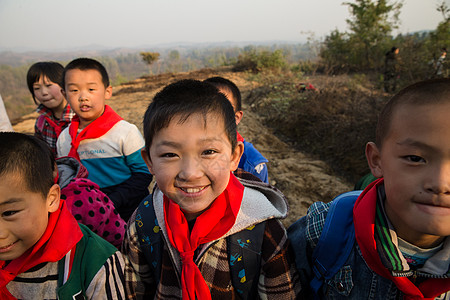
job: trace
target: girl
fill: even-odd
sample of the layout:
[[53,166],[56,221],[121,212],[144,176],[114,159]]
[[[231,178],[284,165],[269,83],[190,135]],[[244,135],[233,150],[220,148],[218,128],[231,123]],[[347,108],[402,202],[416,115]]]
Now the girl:
[[68,126],[74,114],[64,96],[61,92],[61,88],[60,84],[64,68],[62,65],[56,62],[39,62],[32,65],[28,71],[27,76],[27,84],[34,101],[38,105],[37,112],[41,115],[36,119],[35,130],[35,136],[46,142],[50,147],[56,156],[56,145],[57,139],[62,130]]

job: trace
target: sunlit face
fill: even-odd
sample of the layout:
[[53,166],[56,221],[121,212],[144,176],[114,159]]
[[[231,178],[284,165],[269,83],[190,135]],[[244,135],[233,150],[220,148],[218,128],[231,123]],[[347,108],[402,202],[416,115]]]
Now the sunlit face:
[[223,118],[214,114],[208,114],[205,127],[205,120],[201,114],[194,114],[181,124],[180,118],[176,116],[171,120],[169,126],[157,132],[152,141],[149,152],[150,159],[144,149],[143,156],[161,191],[180,206],[188,219],[194,219],[209,207],[212,202],[224,191],[229,181],[230,171],[234,171],[237,167],[243,150],[243,144],[239,142],[234,151],[225,131]]
[[76,113],[80,120],[79,129],[83,129],[93,121],[102,115],[104,111],[105,101],[112,96],[112,87],[110,86],[106,88],[103,83],[101,74],[96,70],[89,70],[71,69],[66,72],[65,79],[65,94],[73,111]]
[[61,91],[61,87],[56,83],[55,83],[50,80],[45,76],[41,76],[38,81],[33,84],[33,91],[35,99],[46,107],[52,110],[61,111],[63,110],[67,103],[65,98]]
[[18,258],[38,241],[46,230],[48,222],[48,213],[54,212],[59,206],[59,186],[54,185],[46,197],[39,193],[31,192],[26,189],[23,181],[16,176],[7,174],[0,177],[0,260],[12,260]]
[[435,104],[431,105],[402,105],[395,110],[389,132],[384,141],[380,152],[374,145],[368,145],[367,152],[368,160],[373,162],[371,169],[375,176],[384,177],[386,193],[386,212],[398,235],[402,238],[416,245],[426,248],[434,245],[450,234],[450,119],[448,115],[450,104]]

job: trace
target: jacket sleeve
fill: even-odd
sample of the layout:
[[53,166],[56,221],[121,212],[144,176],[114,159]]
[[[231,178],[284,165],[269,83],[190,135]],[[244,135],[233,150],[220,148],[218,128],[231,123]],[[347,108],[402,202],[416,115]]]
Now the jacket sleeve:
[[266,231],[265,229],[264,238],[261,251],[262,251],[261,272],[258,288],[260,299],[296,299],[299,293],[301,288],[298,276],[294,264],[293,255],[289,246],[289,242],[285,228],[278,219],[267,220]]
[[87,299],[105,299],[110,300],[121,299],[125,299],[124,280],[123,274],[124,264],[123,258],[120,252],[118,251],[109,257],[105,263],[92,280],[86,290]]
[[125,264],[125,290],[128,299],[152,299],[156,291],[156,283],[151,274],[151,270],[147,263],[144,255],[140,248],[135,222],[135,214],[133,214],[130,219],[122,247],[122,253],[124,254]]
[[113,203],[123,219],[127,221],[139,204],[145,197],[149,195],[149,191],[148,188],[151,182],[153,177],[150,173],[143,173],[140,172],[136,173],[132,173],[129,179],[117,185],[108,187],[102,189],[103,192],[106,193]]

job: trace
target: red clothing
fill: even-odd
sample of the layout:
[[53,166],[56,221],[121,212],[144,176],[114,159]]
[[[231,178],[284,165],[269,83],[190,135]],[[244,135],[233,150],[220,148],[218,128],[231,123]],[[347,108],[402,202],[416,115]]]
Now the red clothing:
[[64,110],[60,119],[55,118],[51,109],[49,109],[41,104],[37,107],[37,111],[40,115],[37,119],[35,125],[35,136],[47,143],[50,147],[56,156],[56,145],[59,135],[70,123],[72,118],[75,114],[71,109],[68,103],[64,109]]

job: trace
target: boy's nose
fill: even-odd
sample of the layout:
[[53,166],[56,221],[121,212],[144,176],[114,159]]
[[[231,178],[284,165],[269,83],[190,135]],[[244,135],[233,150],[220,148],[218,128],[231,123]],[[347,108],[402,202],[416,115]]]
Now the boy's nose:
[[435,168],[434,167],[431,175],[430,173],[428,184],[426,185],[426,189],[430,192],[438,194],[450,194],[450,163],[448,163],[444,165],[440,165]]
[[79,97],[79,101],[82,102],[87,100],[87,97],[83,94],[85,93],[80,93]]
[[182,164],[181,170],[180,171],[178,175],[179,179],[183,180],[184,181],[191,181],[201,177],[202,176],[201,165],[200,160],[196,159],[185,159]]
[[1,245],[1,241],[6,238],[7,238],[8,234],[7,230],[5,229],[7,228],[1,228],[4,226],[0,225],[0,247],[5,245]]

